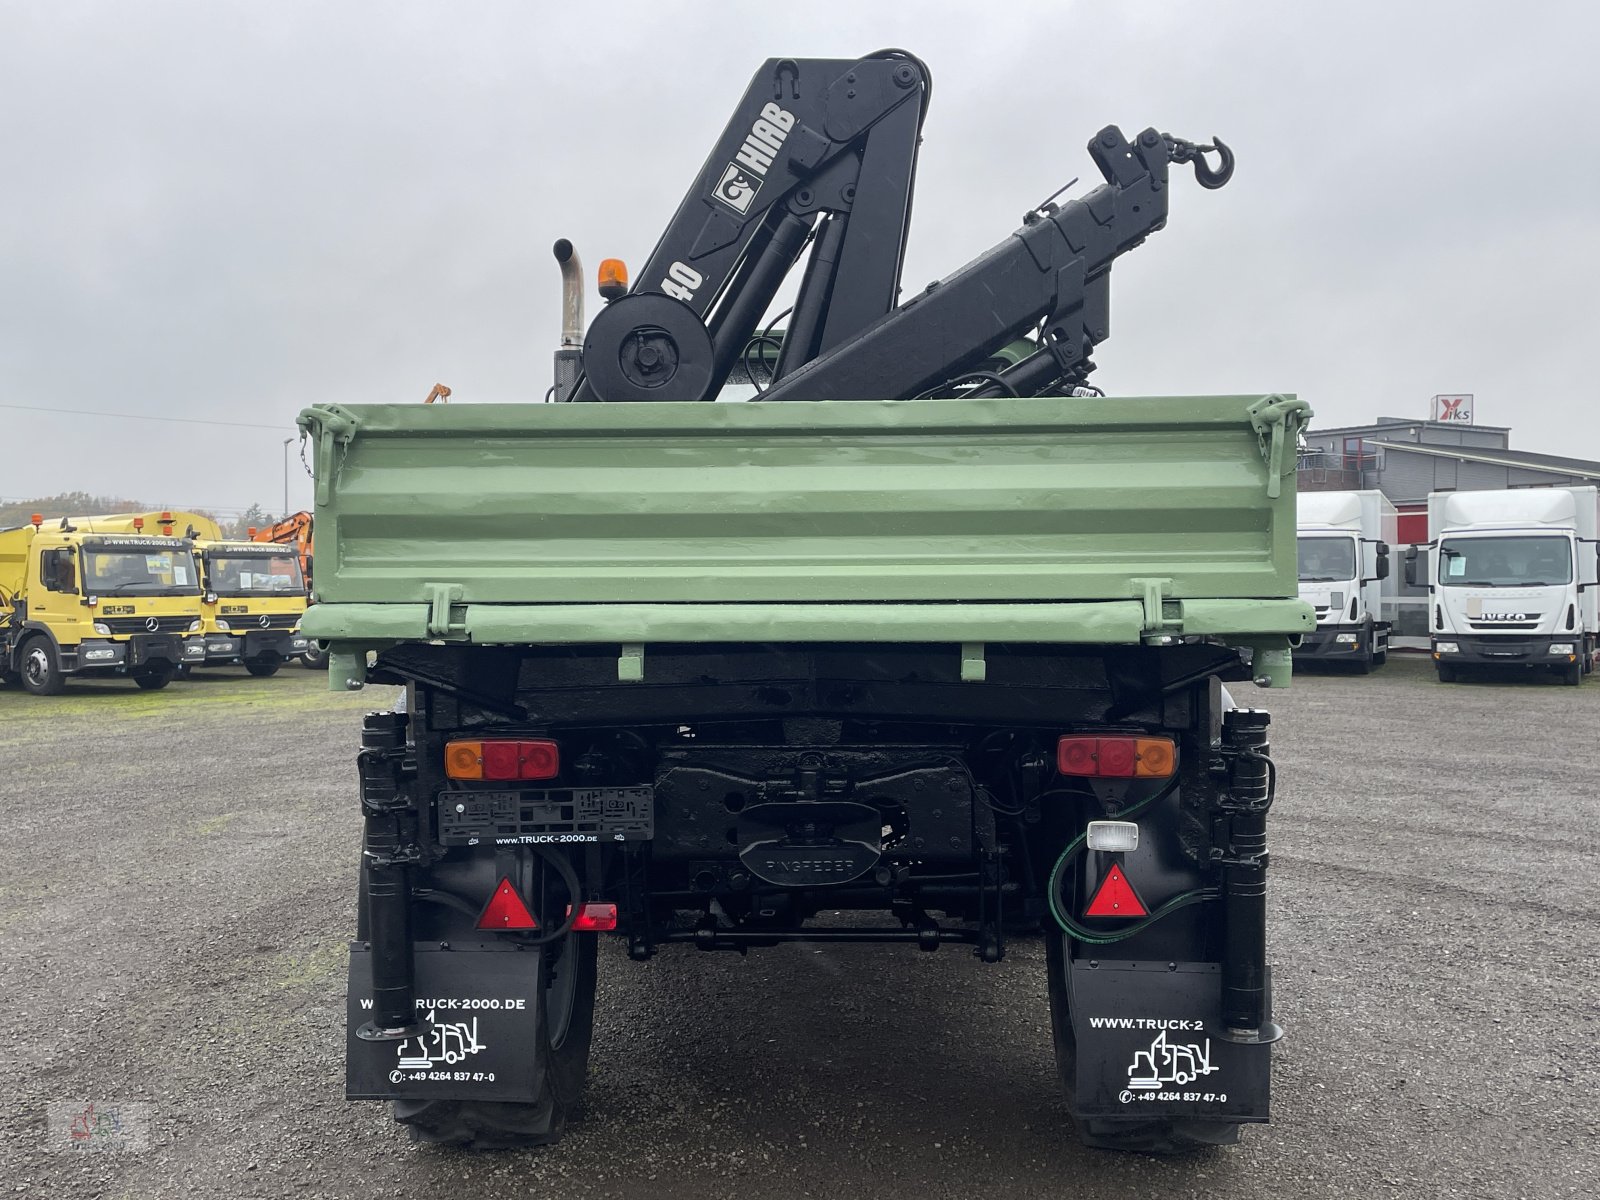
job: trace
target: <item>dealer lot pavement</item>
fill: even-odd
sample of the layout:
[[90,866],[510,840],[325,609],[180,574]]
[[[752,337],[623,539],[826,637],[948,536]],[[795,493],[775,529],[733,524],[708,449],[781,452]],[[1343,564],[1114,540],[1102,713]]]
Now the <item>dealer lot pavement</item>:
[[[790,945],[741,957],[675,949],[639,968],[606,943],[587,1119],[548,1152],[472,1156],[410,1144],[380,1106],[342,1101],[343,953],[350,930],[359,839],[353,764],[360,714],[391,694],[327,695],[324,676],[292,668],[266,681],[227,671],[142,694],[121,683],[81,684],[55,700],[0,688],[0,806],[9,836],[0,886],[0,987],[7,1080],[0,1131],[0,1189],[28,1196],[829,1196],[984,1197],[1589,1196],[1600,1168],[1600,987],[1591,954],[1600,940],[1600,681],[1574,690],[1536,681],[1438,686],[1425,660],[1397,658],[1372,678],[1306,674],[1290,692],[1241,691],[1240,702],[1271,708],[1282,783],[1273,818],[1273,930],[1277,1017],[1289,1032],[1275,1060],[1275,1124],[1246,1130],[1244,1145],[1172,1162],[1083,1151],[1068,1134],[1050,1053],[1040,941],[1013,941],[1004,964],[985,968],[963,950]],[[75,1151],[56,1119],[94,1103],[98,1113],[125,1112],[141,1138]]]

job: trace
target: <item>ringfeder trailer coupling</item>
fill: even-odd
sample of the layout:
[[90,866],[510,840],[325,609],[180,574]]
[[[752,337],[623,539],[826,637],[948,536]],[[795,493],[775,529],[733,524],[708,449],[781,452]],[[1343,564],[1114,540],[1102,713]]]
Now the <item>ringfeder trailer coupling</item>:
[[[1106,337],[1109,267],[1166,221],[1170,164],[1190,162],[1208,187],[1227,182],[1233,156],[1156,132],[1102,131],[1089,146],[1105,185],[1031,210],[1016,233],[940,284],[897,303],[914,163],[931,83],[923,63],[900,50],[849,60],[772,59],[763,66],[632,289],[615,263],[601,269],[608,303],[577,340],[582,310],[569,299],[552,404],[314,406],[300,417],[315,465],[319,567],[305,632],[328,643],[331,687],[403,684],[406,710],[369,715],[358,762],[365,833],[358,926],[350,957],[347,1095],[388,1101],[417,1138],[483,1147],[554,1141],[581,1093],[591,1043],[599,935],[617,937],[628,958],[845,941],[932,951],[956,943],[997,965],[1010,939],[1044,930],[1054,1047],[1078,1133],[1092,1145],[1160,1151],[1235,1140],[1242,1123],[1267,1120],[1273,1019],[1265,934],[1266,818],[1275,792],[1266,713],[1233,707],[1225,682],[1288,685],[1291,638],[1314,627],[1296,586],[1293,447],[1309,409],[1290,395],[1106,399],[1089,382],[1091,349]],[[784,277],[810,247],[792,313],[767,316]],[[713,403],[732,379],[760,389],[750,403]]]

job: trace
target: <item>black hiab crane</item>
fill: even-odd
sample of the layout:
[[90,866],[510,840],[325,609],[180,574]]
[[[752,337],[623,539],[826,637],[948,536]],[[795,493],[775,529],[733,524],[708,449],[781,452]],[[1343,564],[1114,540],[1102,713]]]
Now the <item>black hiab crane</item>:
[[[769,59],[756,75],[631,290],[605,307],[587,330],[578,385],[558,398],[579,401],[714,401],[747,352],[766,342],[778,351],[762,401],[908,399],[925,394],[1040,395],[1083,387],[1094,366],[1090,352],[1109,335],[1109,271],[1116,258],[1166,224],[1169,165],[1191,162],[1202,187],[1219,188],[1233,175],[1233,152],[1219,139],[1202,146],[1147,128],[1130,142],[1115,125],[1101,130],[1087,147],[1106,183],[1080,197],[1029,210],[1021,228],[976,260],[902,304],[898,302],[922,124],[933,87],[924,63],[902,50],[884,50],[857,60]],[[809,244],[809,255],[782,339],[757,333],[778,291]],[[1032,336],[1036,349],[1000,370],[984,369],[998,349]]]

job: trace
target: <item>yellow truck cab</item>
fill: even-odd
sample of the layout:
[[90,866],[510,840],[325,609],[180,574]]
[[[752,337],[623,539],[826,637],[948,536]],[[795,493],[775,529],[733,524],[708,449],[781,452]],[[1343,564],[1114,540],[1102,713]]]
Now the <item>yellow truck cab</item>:
[[193,542],[200,571],[202,632],[206,652],[198,658],[186,659],[185,666],[215,666],[242,663],[253,676],[273,676],[287,658],[304,654],[308,643],[298,630],[306,606],[304,582],[295,547],[224,538],[218,522],[203,513],[165,510],[157,512],[129,513],[85,518],[96,530],[137,532],[160,530],[163,536],[183,537]]
[[286,659],[303,655],[309,645],[298,629],[307,606],[302,573],[294,547],[249,541],[201,540],[196,543],[202,571],[205,666],[242,663],[250,674],[263,677],[275,674]]
[[37,514],[30,525],[0,531],[0,677],[40,696],[61,693],[68,677],[125,675],[147,690],[165,687],[183,664],[204,661],[200,575],[192,540],[175,535],[96,529],[92,519],[66,518],[47,529]]

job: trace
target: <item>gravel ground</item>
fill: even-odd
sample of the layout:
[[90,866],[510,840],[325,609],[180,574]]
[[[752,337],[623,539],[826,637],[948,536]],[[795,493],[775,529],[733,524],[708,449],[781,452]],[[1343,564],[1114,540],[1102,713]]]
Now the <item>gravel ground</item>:
[[[380,1106],[342,1101],[343,945],[350,931],[359,835],[353,768],[360,712],[385,696],[326,694],[325,677],[291,668],[270,681],[219,671],[150,695],[123,683],[83,684],[52,700],[0,689],[0,808],[12,833],[0,888],[0,1046],[12,1081],[0,1103],[0,1192],[39,1197],[304,1196],[972,1197],[1594,1196],[1600,1171],[1600,990],[1590,956],[1600,936],[1598,680],[1576,690],[1531,681],[1440,687],[1423,660],[1398,659],[1374,677],[1303,676],[1289,693],[1252,692],[1242,701],[1271,708],[1283,783],[1274,816],[1273,925],[1277,1016],[1289,1031],[1275,1060],[1275,1124],[1246,1130],[1244,1145],[1173,1162],[1082,1151],[1068,1133],[1050,1053],[1040,944],[1015,942],[1001,967],[984,967],[960,949],[786,946],[741,957],[671,950],[641,968],[605,945],[588,1118],[552,1151],[472,1156],[410,1144]],[[46,1113],[83,1111],[123,1115],[128,1150],[73,1151]]]

